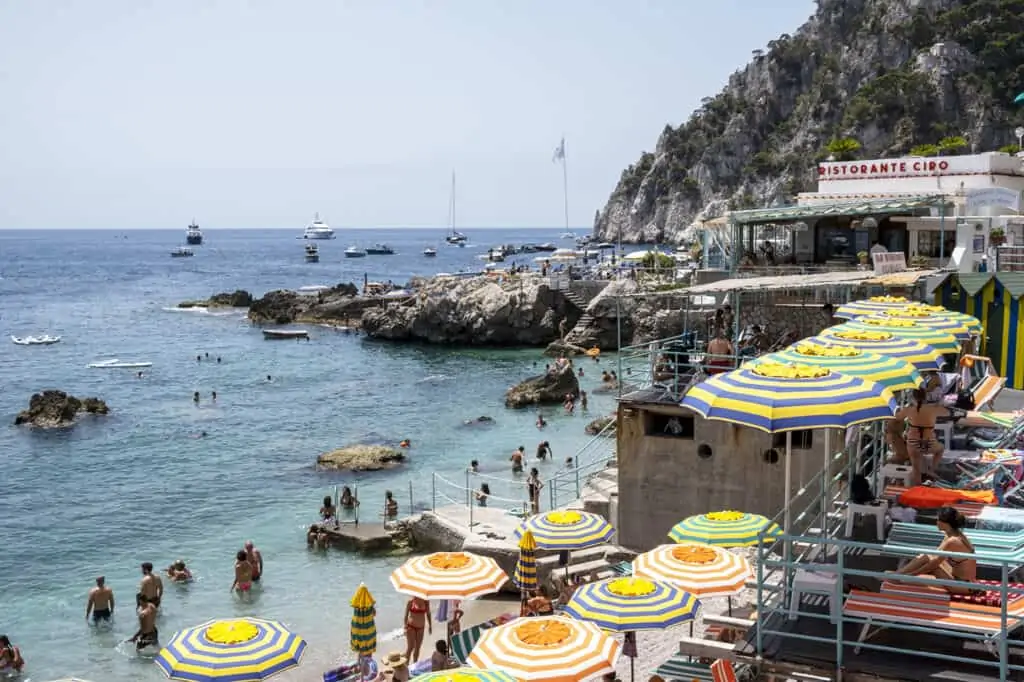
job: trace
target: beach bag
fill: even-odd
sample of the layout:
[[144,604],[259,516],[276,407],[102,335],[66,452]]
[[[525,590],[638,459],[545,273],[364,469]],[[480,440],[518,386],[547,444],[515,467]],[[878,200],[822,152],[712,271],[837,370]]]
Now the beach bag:
[[967,389],[962,389],[957,392],[954,407],[963,410],[974,410],[976,406],[976,401],[972,392]]

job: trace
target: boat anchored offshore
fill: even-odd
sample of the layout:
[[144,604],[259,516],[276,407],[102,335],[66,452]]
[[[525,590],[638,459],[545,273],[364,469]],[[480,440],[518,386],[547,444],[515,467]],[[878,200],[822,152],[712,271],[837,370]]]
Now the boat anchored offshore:
[[190,245],[201,245],[203,241],[203,235],[198,224],[193,220],[188,226],[186,230],[186,243]]
[[178,247],[170,252],[171,257],[177,258],[186,257],[190,257],[194,256],[194,252],[192,249],[185,247]]
[[437,257],[437,250],[431,247],[427,247],[422,252],[424,256],[429,257]]
[[293,329],[263,329],[262,333],[265,339],[272,340],[295,339],[309,339],[309,334],[307,330]]
[[106,360],[94,362],[86,366],[89,368],[123,368],[134,369],[151,367],[153,363],[149,362],[138,362],[122,361],[115,358]]
[[312,223],[306,227],[303,236],[304,239],[314,239],[327,240],[336,238],[334,232],[324,221],[320,219],[318,212]]
[[60,342],[62,337],[60,336],[43,335],[38,337],[34,336],[17,337],[12,335],[11,338],[12,343],[19,345],[51,345]]
[[314,263],[319,261],[319,252],[317,244],[305,244],[305,261]]
[[344,256],[347,258],[361,258],[367,256],[367,251],[360,249],[356,246],[352,245],[344,251]]
[[396,252],[391,247],[386,244],[378,243],[366,249],[366,253],[369,255],[392,255]]

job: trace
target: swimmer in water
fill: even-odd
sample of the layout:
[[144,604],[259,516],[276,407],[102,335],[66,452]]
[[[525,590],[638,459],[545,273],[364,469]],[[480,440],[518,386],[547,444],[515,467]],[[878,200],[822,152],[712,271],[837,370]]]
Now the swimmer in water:
[[158,633],[155,623],[157,615],[157,608],[148,597],[142,594],[138,594],[138,611],[139,629],[130,640],[135,643],[137,651],[144,649],[151,646],[158,646]]
[[13,645],[7,635],[0,635],[0,672],[12,670],[16,672],[21,671],[25,664],[25,662],[18,647]]
[[211,398],[213,402],[216,402],[217,398],[217,393],[216,391],[212,391],[211,394]]
[[153,606],[154,610],[159,608],[161,602],[163,591],[163,586],[161,578],[153,572],[153,564],[150,562],[141,563],[142,578],[139,585],[139,594],[143,597]]
[[272,376],[268,374],[266,377],[266,381],[269,382],[273,381],[272,380]]
[[200,401],[200,395],[199,391],[194,391],[193,398],[193,402],[198,405]]
[[202,358],[201,355],[197,355],[196,357],[196,361],[199,362],[201,362]]
[[180,559],[170,565],[166,570],[166,574],[171,581],[176,583],[189,582],[194,578],[186,565],[184,561]]
[[141,371],[137,372],[137,378],[143,378],[143,373],[144,372]]
[[236,561],[234,567],[234,580],[230,588],[232,592],[236,591],[242,594],[250,592],[252,585],[252,579],[253,567],[247,556],[245,550],[239,550],[236,555]]
[[114,595],[112,589],[105,584],[105,579],[102,575],[96,578],[96,586],[89,591],[85,617],[88,622],[91,614],[93,624],[99,624],[101,620],[109,623],[112,617],[115,604]]

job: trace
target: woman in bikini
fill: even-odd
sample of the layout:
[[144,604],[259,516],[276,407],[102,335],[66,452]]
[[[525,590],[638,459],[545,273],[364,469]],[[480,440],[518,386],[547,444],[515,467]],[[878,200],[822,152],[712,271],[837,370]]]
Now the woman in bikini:
[[[923,554],[916,557],[895,573],[953,581],[976,582],[977,561],[969,558],[956,559],[940,556]],[[951,507],[943,507],[938,511],[937,526],[946,535],[936,550],[941,551],[974,554],[975,550],[972,544],[963,533],[963,528],[966,522],[964,515]],[[952,594],[968,594],[972,592],[970,588],[962,586],[942,586]]]
[[25,662],[21,655],[20,650],[15,646],[11,642],[7,635],[0,635],[0,672],[11,671],[20,672],[24,666]]
[[906,421],[908,425],[906,440],[908,452],[912,467],[912,485],[920,485],[923,474],[933,478],[934,459],[941,451],[935,437],[935,423],[938,416],[948,416],[951,412],[941,405],[926,403],[926,392],[921,389],[914,389],[911,404],[897,411],[893,418],[899,423]]
[[424,637],[424,627],[427,628],[428,633],[432,635],[432,621],[428,602],[418,597],[413,597],[407,602],[404,617],[404,626],[407,643],[406,657],[414,663],[419,660],[420,652]]

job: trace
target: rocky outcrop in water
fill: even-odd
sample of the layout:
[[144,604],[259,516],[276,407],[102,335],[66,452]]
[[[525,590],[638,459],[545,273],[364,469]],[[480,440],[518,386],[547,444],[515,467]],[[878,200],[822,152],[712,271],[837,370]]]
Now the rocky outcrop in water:
[[503,346],[541,346],[558,337],[560,323],[564,318],[567,328],[572,328],[582,312],[559,292],[548,287],[546,279],[534,274],[522,274],[511,278],[479,277],[464,279],[436,277],[425,282],[413,298],[391,302],[365,311],[362,317],[362,329],[371,337],[389,340],[419,341],[440,344]]
[[616,414],[611,414],[594,419],[585,426],[585,433],[589,435],[598,435],[607,427],[614,422],[616,418]]
[[72,425],[78,415],[83,412],[90,414],[105,415],[109,413],[109,408],[105,402],[95,397],[80,399],[59,390],[48,390],[32,395],[28,409],[24,410],[17,415],[14,423],[18,425],[27,424],[35,427],[48,428],[67,426]]
[[364,310],[373,306],[381,305],[381,299],[358,296],[358,289],[353,283],[341,284],[313,295],[305,295],[289,290],[276,290],[268,292],[262,297],[253,301],[249,307],[248,317],[253,322],[259,324],[286,324],[297,322],[354,326],[358,324]]
[[223,292],[215,294],[209,298],[204,300],[185,301],[178,304],[177,308],[192,308],[196,307],[221,308],[225,307],[246,308],[250,306],[254,300],[252,294],[245,290],[237,290],[233,292]]
[[406,460],[406,455],[402,450],[382,445],[374,445],[357,444],[346,446],[317,456],[317,466],[324,469],[351,471],[374,471],[396,467]]
[[785,34],[754,51],[752,61],[732,75],[720,94],[703,99],[701,106],[682,126],[666,125],[652,152],[644,152],[637,162],[625,169],[606,206],[595,216],[595,232],[599,239],[629,242],[684,242],[689,238],[686,228],[696,220],[721,216],[726,210],[764,207],[814,189],[817,163],[833,153],[838,159],[891,157],[911,153],[929,156],[944,151],[1016,151],[1015,126],[1024,124],[1024,108],[1011,105],[1016,95],[1024,90],[1024,27],[1021,22],[1024,6],[1019,0],[818,0],[814,15],[792,35]]
[[579,384],[573,366],[567,362],[561,367],[554,367],[543,375],[529,378],[508,390],[505,401],[506,407],[515,408],[521,408],[545,404],[561,404],[565,399],[566,395],[578,396],[579,390]]

